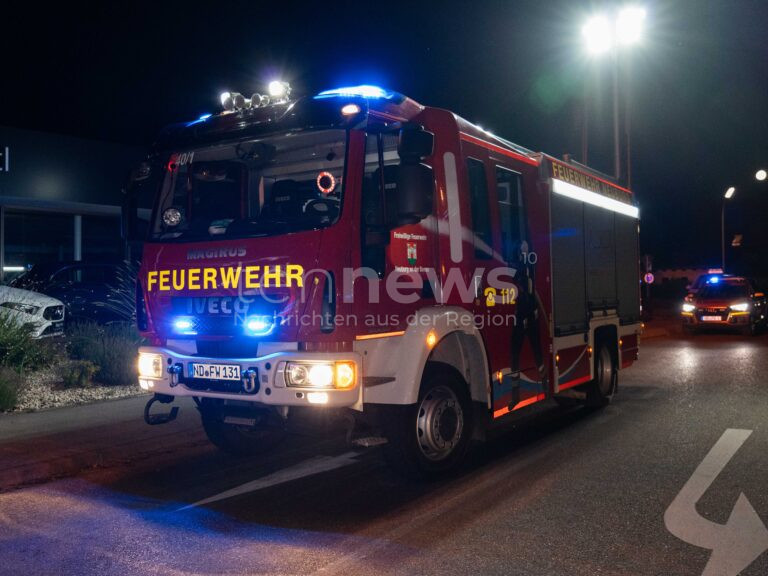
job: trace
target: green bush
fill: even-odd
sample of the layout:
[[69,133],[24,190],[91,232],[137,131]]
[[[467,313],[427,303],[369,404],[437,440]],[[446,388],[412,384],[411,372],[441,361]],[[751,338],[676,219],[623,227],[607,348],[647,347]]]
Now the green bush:
[[77,360],[72,362],[70,366],[63,376],[62,388],[84,388],[92,385],[94,376],[100,368],[96,364],[86,360]]
[[0,411],[12,410],[16,405],[18,399],[18,395],[20,387],[20,375],[12,369],[5,367],[0,367]]
[[56,344],[49,339],[37,340],[32,337],[31,328],[27,325],[19,324],[17,320],[9,315],[0,313],[0,366],[10,367],[19,371],[32,371],[53,364],[59,355]]
[[128,385],[136,383],[137,379],[136,361],[138,348],[141,343],[141,338],[132,323],[114,323],[103,326],[90,322],[83,322],[71,326],[68,331],[69,353],[75,359],[88,361],[99,367],[94,377],[100,383],[110,385]]

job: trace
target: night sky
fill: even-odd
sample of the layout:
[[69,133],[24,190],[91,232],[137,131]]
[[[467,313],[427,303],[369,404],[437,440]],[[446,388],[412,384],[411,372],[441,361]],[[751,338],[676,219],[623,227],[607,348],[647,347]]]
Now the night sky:
[[[309,94],[339,85],[373,83],[397,90],[424,104],[448,108],[490,130],[524,146],[559,156],[568,151],[580,160],[584,97],[588,95],[589,165],[612,172],[610,59],[590,60],[582,47],[581,28],[587,16],[607,4],[567,1],[364,2],[219,2],[207,3],[102,3],[89,7],[63,3],[52,8],[34,3],[4,3],[0,13],[0,58],[3,82],[0,92],[0,124],[136,144],[150,144],[161,126],[218,110],[218,94],[227,88],[250,95],[278,76],[290,81],[296,94]],[[768,2],[739,0],[645,2],[647,31],[643,44],[619,55],[624,95],[631,93],[632,185],[641,206],[643,250],[654,255],[657,265],[718,264],[720,251],[720,213],[722,193],[731,184],[739,189],[728,207],[729,232],[745,232],[745,240],[765,243],[768,218],[768,182],[754,182],[755,170],[768,167]]]

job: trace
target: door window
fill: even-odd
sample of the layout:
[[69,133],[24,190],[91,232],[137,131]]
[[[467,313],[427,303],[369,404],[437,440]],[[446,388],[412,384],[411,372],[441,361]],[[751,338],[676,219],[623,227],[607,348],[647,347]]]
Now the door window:
[[502,254],[505,261],[509,264],[516,264],[519,260],[520,247],[526,236],[525,223],[525,216],[522,197],[521,175],[498,165],[495,170],[499,213],[501,222]]

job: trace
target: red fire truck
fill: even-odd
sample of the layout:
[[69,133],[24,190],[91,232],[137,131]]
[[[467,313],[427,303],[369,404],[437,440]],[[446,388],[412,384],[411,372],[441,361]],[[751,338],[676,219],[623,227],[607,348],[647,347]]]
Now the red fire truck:
[[640,330],[638,210],[630,191],[583,165],[531,151],[496,136],[446,110],[422,106],[406,96],[374,86],[344,87],[294,101],[284,84],[270,96],[224,93],[222,112],[165,129],[149,159],[136,170],[127,196],[124,225],[135,238],[137,194],[150,189],[154,198],[137,287],[137,323],[148,344],[139,349],[139,386],[155,394],[144,413],[149,424],[171,421],[179,409],[152,416],[150,406],[186,396],[194,398],[210,441],[228,451],[252,452],[304,412],[337,409],[378,428],[389,463],[414,474],[434,474],[455,467],[463,457],[472,438],[526,406],[548,400],[606,405],[617,390],[618,373],[637,359]]

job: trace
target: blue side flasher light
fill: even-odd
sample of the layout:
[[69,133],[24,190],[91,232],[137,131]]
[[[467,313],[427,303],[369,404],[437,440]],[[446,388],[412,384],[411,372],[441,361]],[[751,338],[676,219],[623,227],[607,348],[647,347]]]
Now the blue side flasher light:
[[182,316],[174,319],[173,323],[173,327],[174,331],[178,334],[185,335],[195,335],[197,334],[195,318],[191,317]]
[[187,123],[186,125],[187,127],[202,123],[206,121],[213,116],[212,114],[208,113],[209,114],[204,114],[199,117],[198,119]]
[[713,276],[709,279],[708,283],[713,284],[718,284],[720,281],[720,277],[718,276]]
[[369,85],[361,85],[350,87],[342,87],[324,91],[318,94],[313,98],[320,99],[338,97],[354,97],[391,99],[394,95],[394,93],[377,86]]
[[271,334],[275,327],[275,320],[272,316],[260,315],[252,316],[247,317],[244,323],[244,329],[246,334],[250,336],[265,336]]

